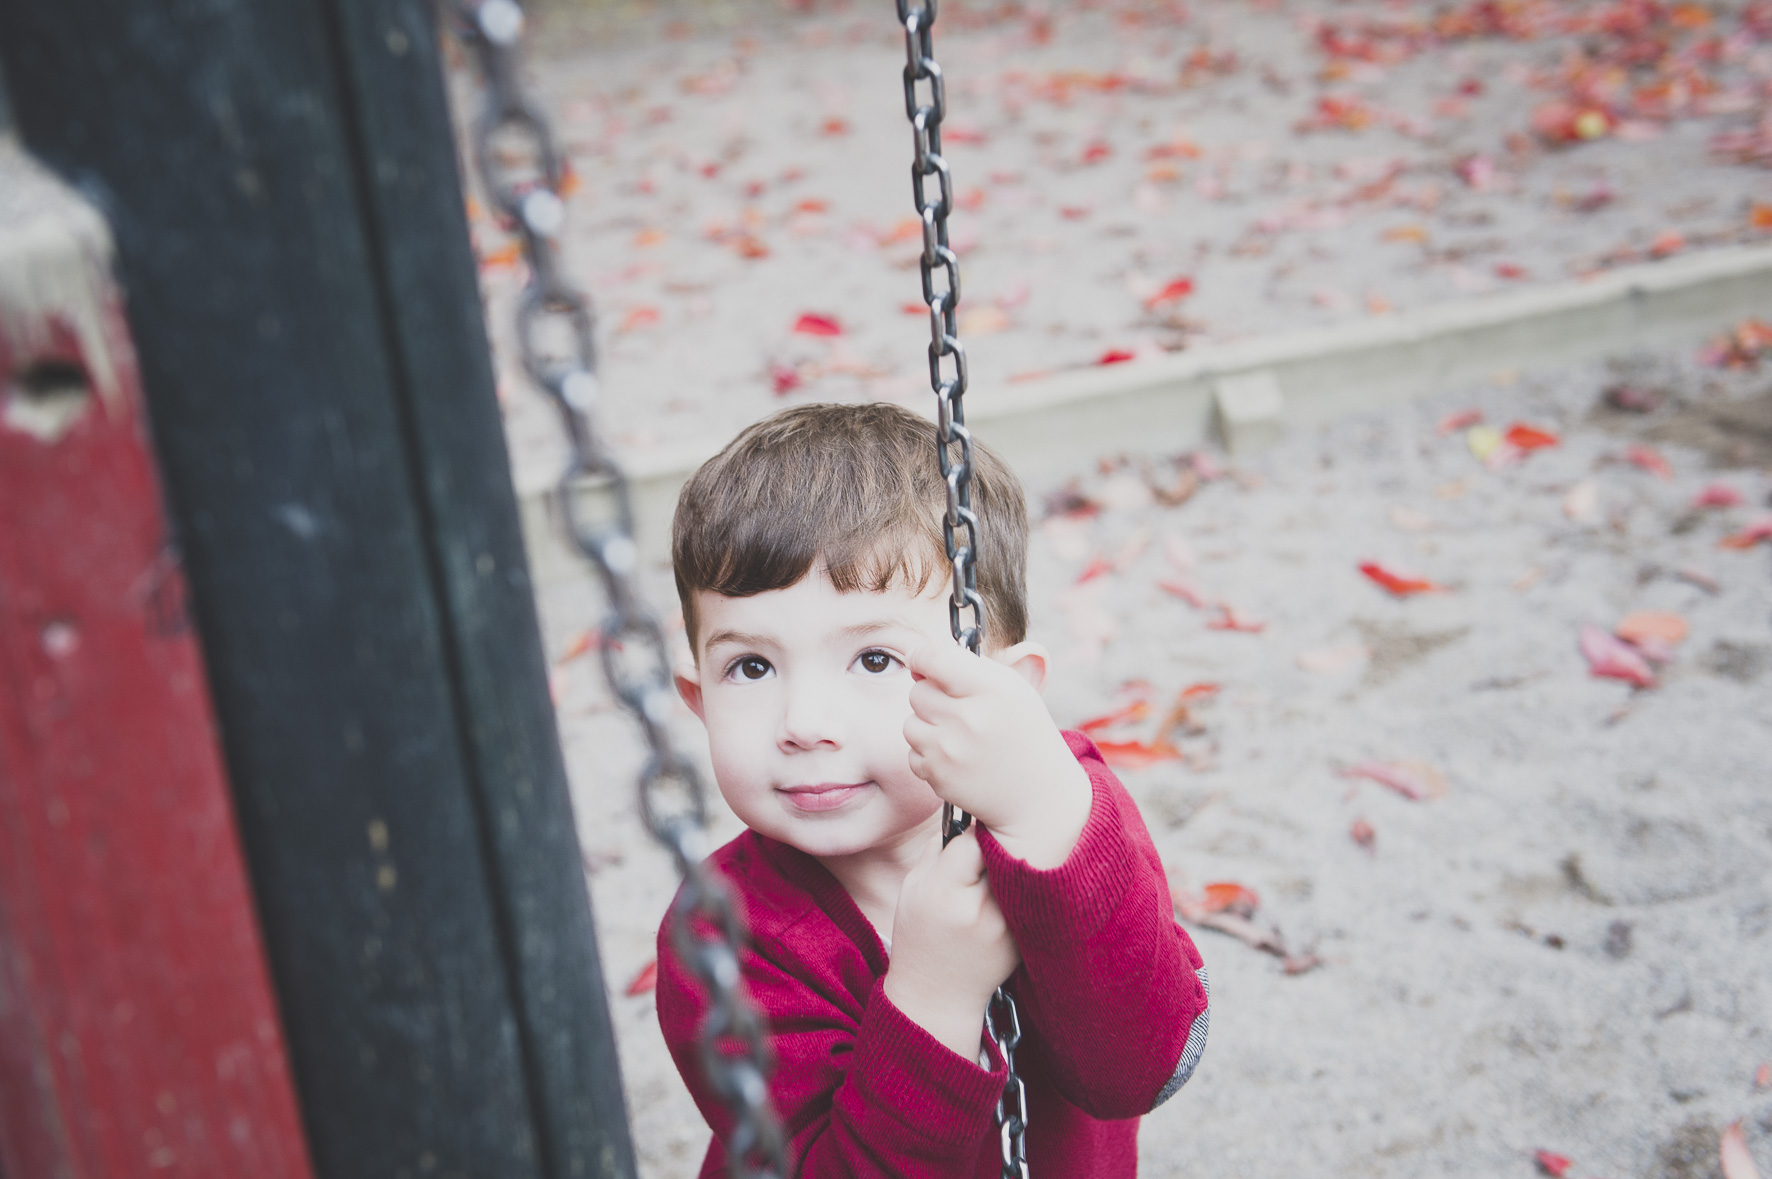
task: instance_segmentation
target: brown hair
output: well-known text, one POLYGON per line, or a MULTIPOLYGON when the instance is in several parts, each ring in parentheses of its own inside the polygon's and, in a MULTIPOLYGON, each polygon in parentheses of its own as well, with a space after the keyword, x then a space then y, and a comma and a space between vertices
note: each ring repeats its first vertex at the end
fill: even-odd
MULTIPOLYGON (((672 562, 691 647, 697 642, 696 591, 743 597, 794 585, 819 563, 839 592, 882 592, 901 577, 914 594, 950 577, 941 526, 946 500, 931 422, 891 403, 805 405, 780 412, 748 427, 693 475, 679 496, 673 524, 672 562)), ((981 525, 978 586, 986 608, 986 642, 992 649, 1011 645, 1025 638, 1027 519, 1024 491, 1012 470, 988 448, 974 443, 971 503, 981 525)))

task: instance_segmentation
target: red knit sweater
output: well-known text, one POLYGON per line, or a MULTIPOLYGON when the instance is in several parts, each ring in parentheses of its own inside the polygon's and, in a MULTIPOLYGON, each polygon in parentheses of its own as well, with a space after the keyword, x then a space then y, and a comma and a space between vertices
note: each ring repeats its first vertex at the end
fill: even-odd
MULTIPOLYGON (((990 883, 1024 960, 1008 984, 1017 998, 1024 1035, 1016 1061, 1029 1095, 1029 1172, 1038 1179, 1117 1179, 1136 1175, 1137 1120, 1187 1079, 1204 1043, 1207 993, 1200 956, 1176 924, 1161 863, 1134 805, 1087 737, 1064 734, 1092 781, 1093 807, 1078 844, 1064 864, 1050 871, 1032 870, 983 832, 980 839, 990 883)), ((797 1176, 890 1176, 896 1179, 990 1179, 1000 1167, 993 1111, 1006 1075, 955 1054, 896 1009, 880 988, 889 961, 881 940, 842 886, 816 858, 748 830, 711 857, 738 895, 754 943, 743 959, 744 983, 770 1023, 777 1060, 770 1091, 789 1138, 797 1176)), ((674 958, 666 927, 659 935, 658 1013, 667 1046, 715 1136, 699 1173, 708 1179, 725 1174, 721 1138, 731 1121, 701 1076, 694 1034, 706 1008, 698 984, 674 958)))

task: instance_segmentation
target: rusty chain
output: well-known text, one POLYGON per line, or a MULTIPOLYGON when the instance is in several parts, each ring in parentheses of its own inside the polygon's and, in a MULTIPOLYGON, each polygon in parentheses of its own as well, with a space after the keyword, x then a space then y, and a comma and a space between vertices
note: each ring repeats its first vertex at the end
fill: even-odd
POLYGON ((484 87, 484 104, 472 134, 476 170, 486 197, 507 227, 518 233, 529 274, 515 317, 519 354, 526 374, 556 405, 569 438, 570 458, 551 500, 571 544, 598 572, 609 605, 599 644, 609 686, 642 729, 649 755, 638 784, 641 816, 651 836, 671 854, 684 885, 670 916, 672 946, 707 991, 709 1010, 697 1034, 707 1081, 731 1113, 733 1124, 724 1141, 730 1175, 737 1179, 786 1179, 786 1142, 768 1097, 767 1076, 772 1063, 765 1023, 740 990, 740 957, 746 934, 729 892, 703 861, 707 853, 705 790, 696 766, 677 749, 668 729, 675 702, 666 634, 640 595, 631 485, 598 430, 594 414, 598 394, 593 309, 588 296, 565 275, 560 245, 567 174, 549 119, 526 91, 521 78, 524 13, 515 0, 458 0, 455 23, 477 59, 484 87))

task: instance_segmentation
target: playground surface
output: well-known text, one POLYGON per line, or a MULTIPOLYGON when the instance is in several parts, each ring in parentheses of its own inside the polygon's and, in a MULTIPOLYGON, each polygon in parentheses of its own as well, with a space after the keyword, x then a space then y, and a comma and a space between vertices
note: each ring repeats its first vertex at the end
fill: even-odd
MULTIPOLYGON (((1197 1077, 1141 1131, 1143 1175, 1418 1175, 1711 1177, 1729 1124, 1772 1173, 1772 597, 1771 540, 1753 540, 1772 506, 1772 342, 1749 333, 1732 344, 1518 372, 1287 437, 1260 455, 1107 453, 1024 474, 1033 500, 1032 629, 1058 656, 1048 702, 1064 726, 1091 725, 1142 807, 1214 980, 1213 1035, 1197 1077)), ((935 45, 947 71, 976 400, 1017 376, 1360 316, 1766 236, 1772 217, 1758 143, 1772 61, 1763 9, 1594 5, 1617 29, 1558 25, 1574 5, 1201 4, 944 10, 935 45), (1665 46, 1654 73, 1621 90, 1608 55, 1649 39, 1665 46), (1444 16, 1517 22, 1463 33, 1444 16)), ((890 12, 820 6, 796 13, 745 7, 623 12, 542 25, 550 48, 534 67, 581 176, 570 249, 602 308, 606 419, 629 454, 687 435, 716 436, 797 399, 927 399, 913 247, 897 228, 910 213, 907 143, 890 12), (793 330, 810 314, 839 330, 793 330)), ((545 590, 543 617, 639 1152, 647 1179, 693 1174, 707 1134, 663 1049, 644 975, 675 879, 641 832, 631 792, 642 750, 579 641, 600 609, 590 576, 545 590)), ((505 402, 519 482, 553 469, 553 420, 513 376, 505 402)), ((497 332, 517 282, 494 226, 476 227, 497 332)), ((668 572, 648 553, 653 603, 675 613, 668 572)), ((717 805, 716 839, 738 829, 717 805)))

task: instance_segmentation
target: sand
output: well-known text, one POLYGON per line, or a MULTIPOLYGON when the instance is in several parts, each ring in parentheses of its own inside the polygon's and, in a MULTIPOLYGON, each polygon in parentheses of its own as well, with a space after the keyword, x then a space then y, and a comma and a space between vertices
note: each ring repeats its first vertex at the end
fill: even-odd
MULTIPOLYGON (((1751 1151, 1772 1174, 1772 1094, 1753 1089, 1772 1034, 1772 547, 1719 549, 1772 495, 1772 376, 1708 369, 1685 351, 1518 374, 1284 439, 1168 508, 1151 499, 1180 480, 1176 455, 1077 455, 1070 467, 1024 472, 1037 513, 1031 560, 1033 629, 1059 657, 1048 703, 1068 726, 1149 693, 1156 715, 1102 739, 1148 741, 1173 695, 1192 683, 1219 685, 1174 738, 1179 758, 1123 772, 1181 889, 1236 881, 1261 898, 1254 922, 1320 963, 1302 974, 1216 930, 1191 925, 1214 977, 1213 1035, 1198 1075, 1142 1129, 1143 1175, 1531 1176, 1536 1149, 1570 1156, 1573 1176, 1712 1177, 1721 1128, 1742 1118, 1751 1151), (1577 634, 1643 609, 1677 612, 1691 628, 1650 689, 1589 675, 1577 634), (1492 471, 1441 420, 1465 409, 1554 431, 1561 442, 1492 471), (1368 763, 1422 762, 1445 789, 1418 802, 1347 771, 1368 763), (1369 560, 1447 589, 1395 599, 1358 571, 1369 560), (1604 409, 1602 393, 1620 383, 1664 398, 1646 415, 1604 409), (1719 479, 1742 493, 1742 507, 1693 509, 1698 489, 1719 479), (1672 467, 1667 479, 1624 460, 1631 444, 1650 444, 1672 467), (1089 517, 1044 516, 1065 488, 1100 507, 1089 517), (1212 629, 1221 602, 1256 632, 1212 629), (1198 610, 1159 582, 1199 594, 1198 610)), ((1064 9, 1041 45, 1028 10, 995 25, 956 18, 937 37, 955 89, 959 186, 985 195, 957 217, 970 305, 999 309, 972 335, 978 399, 1015 374, 1091 363, 1108 348, 1145 352, 1449 299, 1499 284, 1561 280, 1637 251, 1670 229, 1713 246, 1754 237, 1745 210, 1768 193, 1765 171, 1715 161, 1705 143, 1740 112, 1676 121, 1654 139, 1509 150, 1543 96, 1506 81, 1548 68, 1570 47, 1561 41, 1473 41, 1330 82, 1300 20, 1384 8, 1192 4, 1186 23, 1131 23, 1116 8, 1064 9), (1016 69, 1049 85, 1067 70, 1166 79, 1201 44, 1240 63, 1191 85, 1010 102, 1016 69), (1431 125, 1298 134, 1319 95, 1348 90, 1431 125), (1185 272, 1197 294, 1158 314, 1142 292, 1185 272), (1436 105, 1470 75, 1489 81, 1457 117, 1436 105), (1475 189, 1457 169, 1484 154, 1506 179, 1475 189), (1180 134, 1203 149, 1199 158, 1147 159, 1180 134)), ((921 321, 898 311, 917 291, 908 253, 877 241, 910 211, 894 37, 878 13, 712 7, 686 14, 637 9, 553 30, 536 76, 561 111, 580 176, 572 251, 602 304, 609 419, 627 453, 729 430, 793 399, 921 398, 921 321), (808 310, 840 319, 840 338, 795 336, 791 324, 808 310), (770 251, 748 260, 732 249, 735 225, 770 251), (802 381, 778 397, 779 371, 802 381)), ((662 1048, 650 996, 621 994, 646 963, 674 883, 667 860, 642 837, 631 794, 640 748, 585 658, 559 668, 560 713, 644 1176, 694 1174, 707 1134, 662 1048)), ((512 382, 506 404, 518 482, 546 481, 557 453, 546 408, 512 382)), ((548 650, 560 653, 599 613, 590 578, 549 589, 542 602, 548 650)), ((507 306, 516 276, 495 264, 485 274, 495 313, 507 306)), ((1755 48, 1732 68, 1762 87, 1772 61, 1755 48)), ((668 575, 648 553, 653 601, 672 611, 668 575)), ((717 838, 738 828, 718 807, 717 838)))

